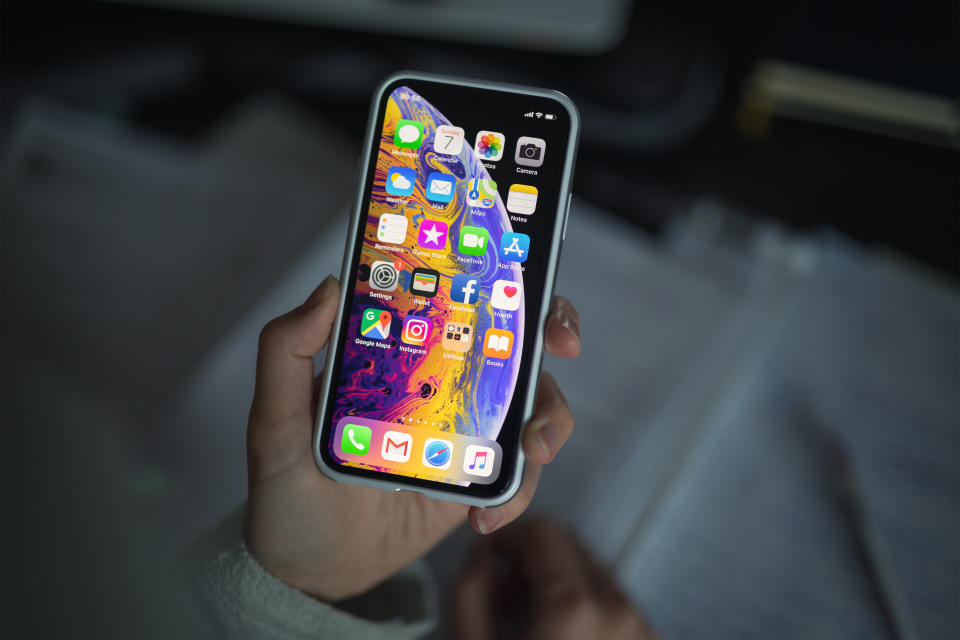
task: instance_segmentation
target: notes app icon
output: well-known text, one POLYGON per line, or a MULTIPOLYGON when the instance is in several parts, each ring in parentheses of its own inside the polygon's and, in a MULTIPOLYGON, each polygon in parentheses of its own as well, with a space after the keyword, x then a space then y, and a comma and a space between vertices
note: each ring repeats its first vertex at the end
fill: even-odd
POLYGON ((519 184, 513 184, 509 189, 507 203, 507 211, 522 215, 529 215, 535 212, 538 195, 538 189, 532 186, 519 184))
POLYGON ((467 445, 463 462, 463 471, 468 474, 481 477, 488 477, 492 474, 494 466, 495 453, 492 448, 479 445, 467 445))

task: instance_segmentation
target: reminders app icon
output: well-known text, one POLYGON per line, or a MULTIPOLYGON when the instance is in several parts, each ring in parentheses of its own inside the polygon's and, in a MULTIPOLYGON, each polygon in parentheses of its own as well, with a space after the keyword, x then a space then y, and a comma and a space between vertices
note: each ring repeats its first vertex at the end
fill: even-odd
POLYGON ((384 460, 402 463, 407 462, 410 458, 413 445, 413 439, 412 435, 396 431, 387 431, 384 436, 381 451, 381 456, 384 460))

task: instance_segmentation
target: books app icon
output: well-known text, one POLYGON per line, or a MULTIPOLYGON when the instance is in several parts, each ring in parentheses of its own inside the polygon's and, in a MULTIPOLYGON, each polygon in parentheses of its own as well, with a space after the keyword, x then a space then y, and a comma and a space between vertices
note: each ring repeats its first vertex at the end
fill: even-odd
POLYGON ((511 331, 490 328, 485 332, 483 343, 483 351, 485 356, 501 359, 509 358, 512 352, 514 335, 511 331))

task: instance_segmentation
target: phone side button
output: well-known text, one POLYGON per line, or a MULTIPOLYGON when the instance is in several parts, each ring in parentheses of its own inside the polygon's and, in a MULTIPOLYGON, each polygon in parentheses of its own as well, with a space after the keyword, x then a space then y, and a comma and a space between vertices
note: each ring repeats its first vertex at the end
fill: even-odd
POLYGON ((562 240, 565 240, 567 230, 567 226, 569 217, 571 201, 572 197, 572 193, 568 194, 568 198, 564 215, 562 236, 562 240))

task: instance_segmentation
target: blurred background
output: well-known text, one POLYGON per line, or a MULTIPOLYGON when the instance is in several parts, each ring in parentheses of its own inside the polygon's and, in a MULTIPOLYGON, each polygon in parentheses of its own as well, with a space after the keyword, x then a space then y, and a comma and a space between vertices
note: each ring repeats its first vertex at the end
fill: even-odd
MULTIPOLYGON (((465 0, 146 0, 134 2, 5 2, 0 13, 0 188, 3 619, 5 637, 201 637, 211 630, 180 574, 186 545, 245 499, 244 437, 259 327, 299 302, 329 273, 339 273, 357 157, 374 87, 391 71, 413 69, 550 87, 568 93, 580 108, 584 126, 558 291, 575 301, 582 315, 583 357, 575 363, 546 360, 568 394, 579 428, 544 478, 532 508, 570 525, 609 567, 664 638, 948 638, 960 630, 960 131, 957 3, 715 3, 548 0, 469 2, 465 0)), ((455 576, 474 534, 461 529, 426 559, 444 586, 455 576)))

